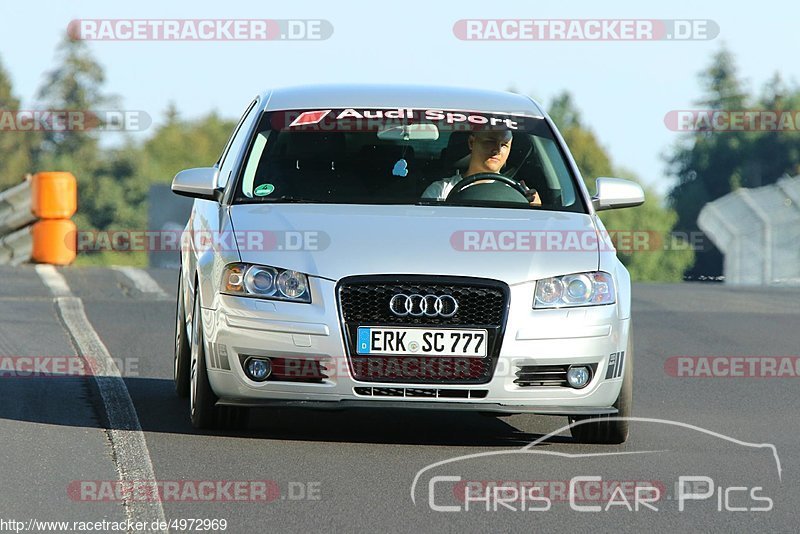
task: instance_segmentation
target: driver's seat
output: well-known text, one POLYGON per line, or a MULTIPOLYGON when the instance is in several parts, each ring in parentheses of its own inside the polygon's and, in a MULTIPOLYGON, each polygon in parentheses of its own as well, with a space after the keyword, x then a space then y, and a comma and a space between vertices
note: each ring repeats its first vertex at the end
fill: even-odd
POLYGON ((502 170, 502 174, 519 180, 521 177, 516 177, 518 172, 528 161, 531 157, 533 149, 533 145, 528 135, 524 133, 520 133, 513 136, 511 149, 505 166, 502 170))
POLYGON ((452 131, 448 139, 447 147, 442 150, 440 159, 442 162, 442 170, 444 174, 451 175, 457 170, 462 174, 466 171, 469 165, 470 151, 468 144, 468 139, 471 134, 469 131, 452 131))

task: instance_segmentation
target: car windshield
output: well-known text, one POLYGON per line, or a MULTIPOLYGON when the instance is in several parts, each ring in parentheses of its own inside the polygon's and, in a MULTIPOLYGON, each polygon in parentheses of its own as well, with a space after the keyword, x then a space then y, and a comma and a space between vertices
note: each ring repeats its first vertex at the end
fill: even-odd
POLYGON ((277 111, 265 113, 259 123, 236 186, 235 203, 305 203, 446 205, 512 208, 585 212, 574 178, 547 122, 542 117, 475 112, 400 108, 396 109, 342 109, 277 111))

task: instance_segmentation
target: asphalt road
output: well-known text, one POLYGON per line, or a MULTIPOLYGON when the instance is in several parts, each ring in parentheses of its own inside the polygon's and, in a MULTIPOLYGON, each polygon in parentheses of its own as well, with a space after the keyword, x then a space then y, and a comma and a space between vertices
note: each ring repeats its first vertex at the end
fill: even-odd
MULTIPOLYGON (((0 510, 0 530, 12 520, 93 521, 135 519, 139 509, 106 490, 120 479, 137 480, 119 444, 143 435, 148 458, 133 458, 135 465, 151 465, 155 480, 181 489, 159 505, 165 519, 226 519, 228 532, 359 531, 533 531, 559 529, 586 531, 797 531, 800 405, 796 367, 766 377, 677 376, 677 357, 718 357, 734 363, 736 358, 780 357, 800 355, 800 292, 796 289, 730 289, 718 284, 638 285, 634 287, 635 370, 634 417, 631 439, 623 446, 591 446, 574 443, 567 432, 526 449, 529 444, 566 424, 566 418, 537 416, 488 417, 478 414, 372 410, 344 411, 262 410, 254 413, 246 429, 200 434, 189 426, 186 400, 176 398, 171 380, 175 271, 148 270, 156 285, 145 290, 123 271, 88 268, 59 268, 73 295, 81 300, 88 321, 119 368, 138 417, 139 427, 109 415, 102 382, 61 368, 28 376, 19 367, 26 357, 51 362, 84 361, 80 335, 68 330, 64 311, 33 267, 0 268, 0 510), (261 488, 251 481, 267 481, 267 497, 255 490, 234 501, 223 485, 261 488), (191 493, 203 481, 216 485, 209 501, 191 493), (694 485, 675 486, 681 477, 693 477, 694 485), (637 510, 635 485, 641 488, 637 510), (463 487, 474 491, 465 500, 463 487), (529 491, 534 481, 542 490, 529 491), (600 481, 580 481, 595 475, 600 481)), ((694 367, 681 369, 704 374, 694 359, 694 367)), ((772 358, 781 365, 798 361, 772 358)))

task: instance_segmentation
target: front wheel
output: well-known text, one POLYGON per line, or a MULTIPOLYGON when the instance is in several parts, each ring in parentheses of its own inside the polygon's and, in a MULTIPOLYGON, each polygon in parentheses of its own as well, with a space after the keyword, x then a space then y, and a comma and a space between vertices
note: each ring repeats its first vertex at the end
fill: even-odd
POLYGON ((192 329, 189 372, 189 384, 190 412, 192 427, 199 429, 211 429, 219 427, 230 429, 242 429, 246 427, 249 419, 249 409, 244 407, 220 406, 216 405, 218 398, 212 390, 209 382, 205 357, 205 346, 199 297, 199 286, 196 286, 191 327, 192 329))
POLYGON ((207 373, 205 359, 205 342, 203 334, 202 321, 198 286, 195 291, 192 321, 190 378, 190 410, 192 426, 199 429, 214 427, 217 419, 216 396, 211 389, 207 373))
POLYGON ((629 418, 632 413, 633 367, 633 345, 632 330, 629 334, 624 363, 623 382, 619 396, 613 405, 618 411, 616 416, 622 419, 609 420, 610 416, 580 416, 570 417, 570 423, 581 421, 590 421, 572 426, 570 430, 573 438, 582 443, 601 444, 620 444, 625 442, 629 435, 629 418))
POLYGON ((173 374, 174 384, 177 395, 182 398, 188 397, 190 388, 190 371, 191 349, 190 343, 187 334, 187 323, 184 296, 183 292, 182 271, 179 275, 176 310, 175 341, 174 351, 173 374))

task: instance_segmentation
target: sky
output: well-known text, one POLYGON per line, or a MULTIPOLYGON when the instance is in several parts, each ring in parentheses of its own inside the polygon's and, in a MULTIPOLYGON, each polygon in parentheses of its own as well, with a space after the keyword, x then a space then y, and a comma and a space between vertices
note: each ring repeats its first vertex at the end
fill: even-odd
MULTIPOLYGON (((400 3, 307 1, 279 2, 208 1, 176 2, 141 0, 130 2, 43 0, 13 3, 8 0, 0 4, 0 61, 11 76, 14 92, 28 109, 37 106, 36 94, 47 72, 56 66, 56 47, 73 19, 214 19, 325 20, 333 32, 325 40, 161 41, 92 40, 87 45, 106 72, 106 92, 120 96, 120 109, 145 111, 158 125, 169 102, 174 102, 183 118, 199 117, 213 110, 226 117, 237 118, 254 95, 272 86, 337 82, 439 84, 523 92, 546 106, 562 91, 570 91, 584 122, 593 130, 617 167, 627 169, 663 195, 673 184, 663 157, 682 136, 666 127, 664 120, 669 111, 695 109, 703 92, 697 75, 724 45, 733 53, 746 88, 758 94, 777 71, 788 84, 800 79, 797 24, 800 4, 767 0, 744 6, 718 0, 654 2, 612 1, 577 1, 566 3, 505 0, 501 2, 409 0, 400 3), (529 20, 621 19, 708 20, 707 27, 719 29, 716 36, 690 40, 464 40, 455 29, 458 20, 484 21, 497 19, 529 20)), ((480 22, 484 34, 490 30, 486 22, 480 22)))

